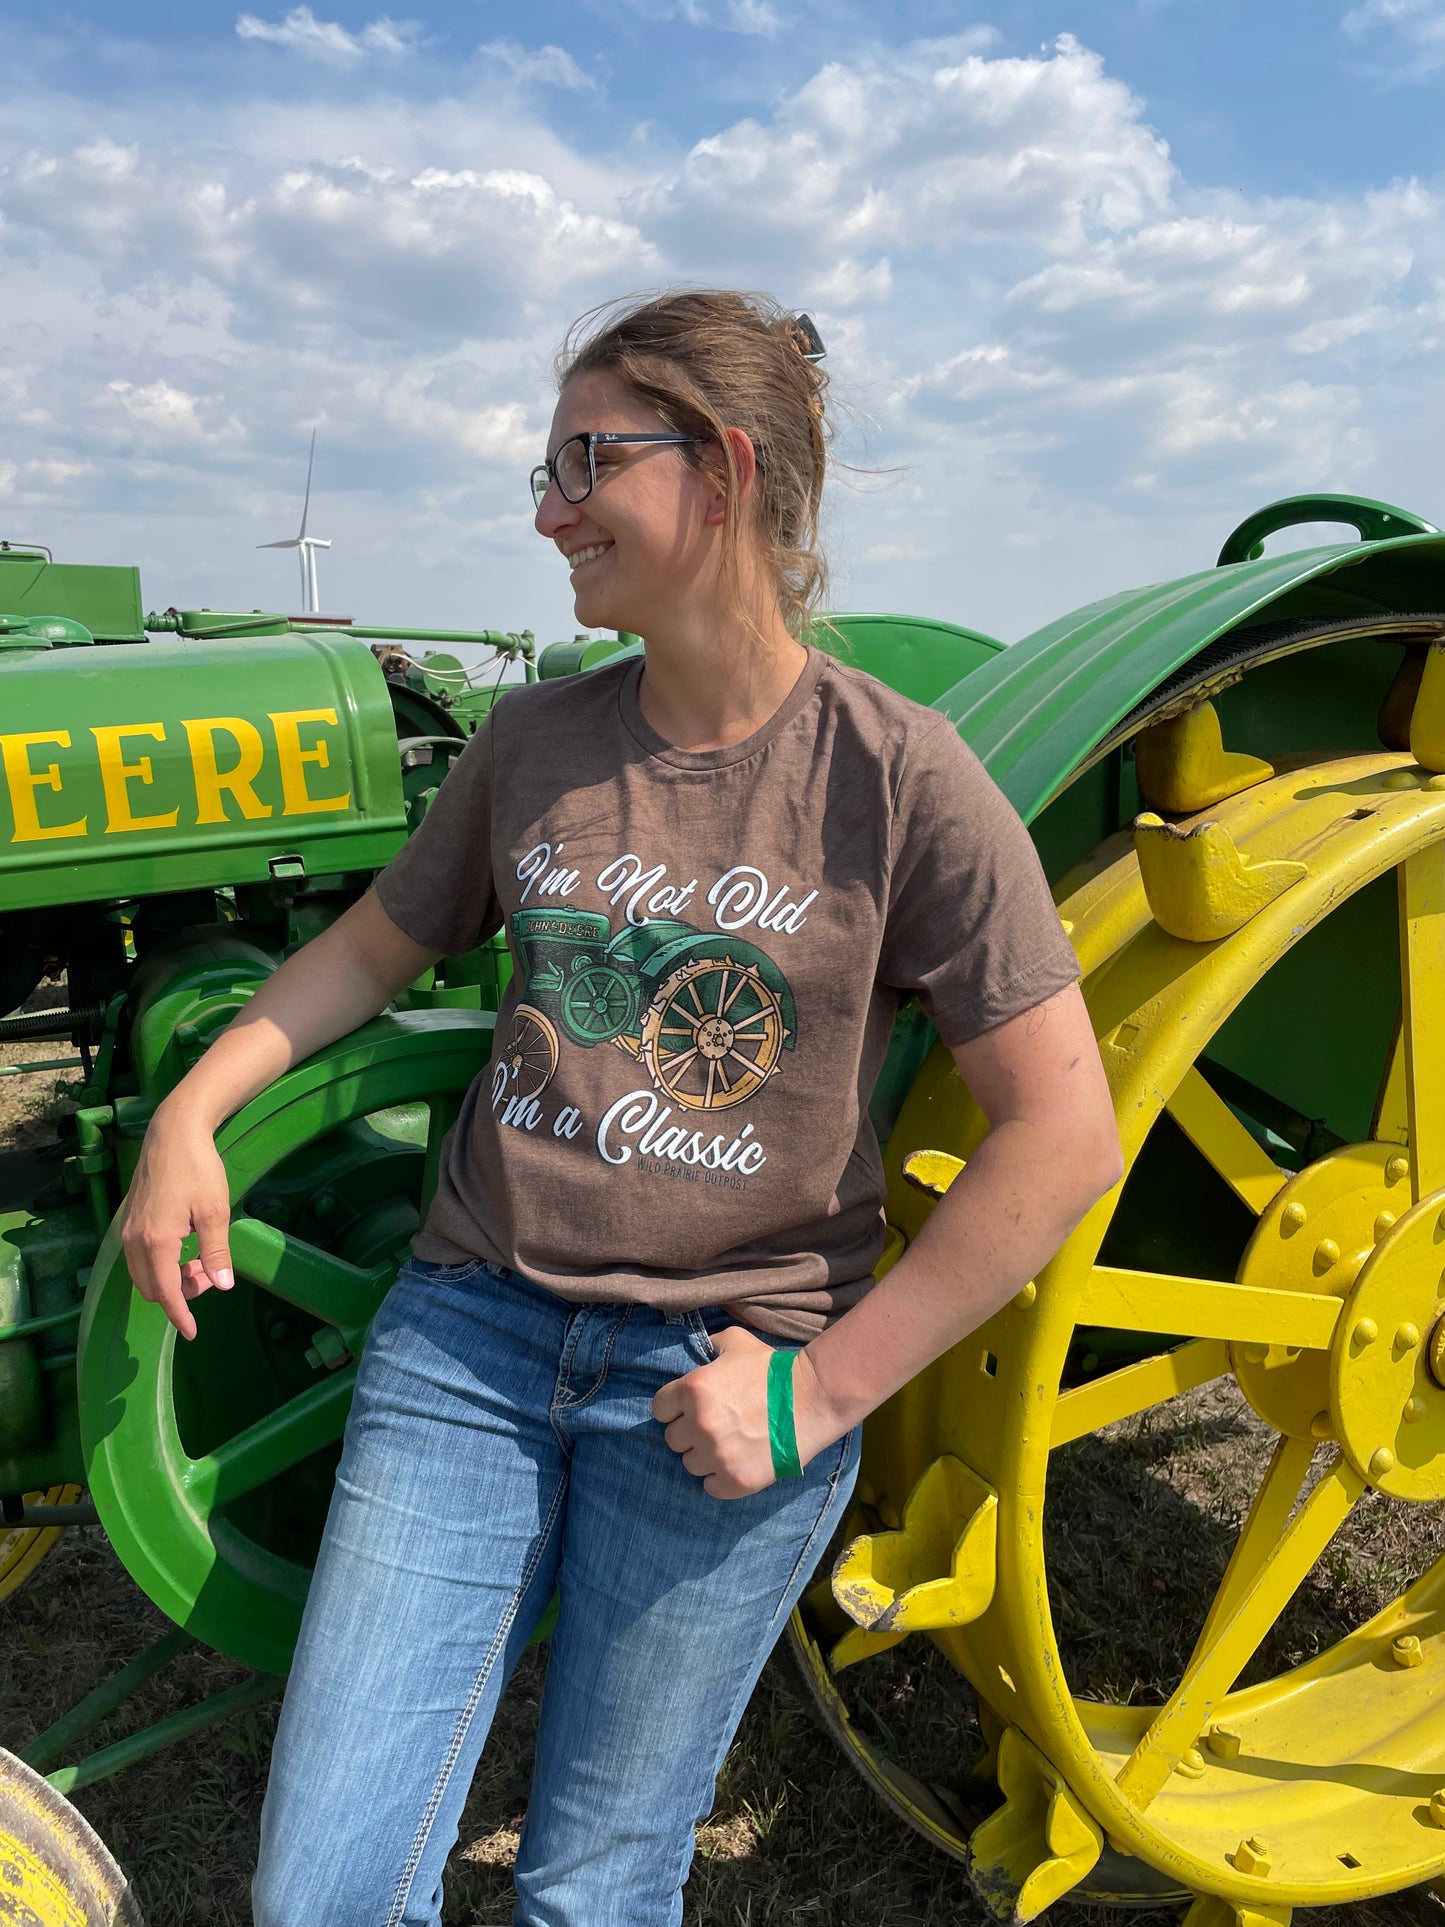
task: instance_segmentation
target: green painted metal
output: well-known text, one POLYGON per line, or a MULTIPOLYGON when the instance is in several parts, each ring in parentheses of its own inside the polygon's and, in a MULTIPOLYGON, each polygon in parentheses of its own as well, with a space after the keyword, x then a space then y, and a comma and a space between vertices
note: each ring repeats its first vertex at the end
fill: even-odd
POLYGON ((936 702, 982 759, 1026 821, 1032 820, 1118 722, 1171 673, 1220 636, 1245 625, 1288 620, 1361 620, 1373 615, 1439 612, 1445 601, 1445 535, 1418 535, 1378 542, 1331 545, 1214 569, 1103 599, 1055 621, 990 658, 936 702))
POLYGON ((1001 653, 1006 645, 982 632, 931 619, 868 613, 831 615, 813 637, 819 646, 842 662, 863 669, 897 691, 928 706, 1001 653))
POLYGON ((203 651, 184 640, 154 641, 139 649, 61 649, 42 656, 0 651, 0 781, 0 912, 267 881, 280 852, 291 876, 378 869, 402 845, 405 823, 391 706, 369 650, 352 640, 311 634, 208 644, 203 651))
POLYGON ((0 543, 0 611, 22 616, 62 614, 80 624, 99 642, 136 642, 144 640, 139 574, 135 568, 54 563, 45 551, 32 547, 0 543))
POLYGON ((1342 522, 1357 529, 1362 539, 1373 542, 1413 533, 1438 534, 1436 526, 1408 510, 1374 499, 1326 493, 1284 498, 1257 511, 1236 528, 1225 541, 1217 559, 1217 567, 1260 558, 1267 537, 1288 528, 1307 524, 1342 522))
MULTIPOLYGON (((427 1159, 434 1171, 442 1137, 491 1042, 491 1015, 453 1011, 381 1018, 297 1067, 233 1118, 217 1136, 233 1191, 237 1288, 210 1311, 217 1341, 204 1350, 208 1332, 177 1361, 175 1334, 158 1307, 141 1301, 131 1287, 114 1225, 95 1260, 80 1337, 79 1384, 86 1477, 119 1554, 140 1585, 172 1619, 220 1650, 271 1673, 289 1666, 309 1568, 276 1544, 265 1520, 264 1488, 339 1440, 349 1401, 354 1364, 318 1374, 282 1356, 268 1385, 227 1386, 246 1331, 282 1318, 301 1337, 319 1320, 353 1356, 418 1216, 414 1204, 366 1256, 324 1250, 259 1218, 267 1182, 301 1152, 353 1122, 389 1108, 430 1104, 427 1159), (214 1437, 217 1414, 237 1391, 261 1400, 261 1410, 236 1432, 214 1437), (184 1388, 176 1378, 180 1368, 202 1377, 184 1388)), ((323 1506, 329 1472, 318 1482, 323 1506)))

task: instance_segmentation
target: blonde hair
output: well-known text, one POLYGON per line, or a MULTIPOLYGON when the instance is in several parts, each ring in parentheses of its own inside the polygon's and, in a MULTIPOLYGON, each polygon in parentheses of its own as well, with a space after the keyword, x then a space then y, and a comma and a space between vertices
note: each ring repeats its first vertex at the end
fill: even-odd
POLYGON ((795 635, 805 627, 827 594, 828 568, 819 540, 819 515, 832 429, 824 407, 828 378, 812 357, 822 351, 810 323, 765 294, 702 288, 625 299, 591 311, 572 325, 555 361, 558 391, 576 374, 595 372, 614 376, 676 432, 699 436, 704 444, 677 450, 694 467, 723 460, 727 495, 724 540, 724 574, 741 604, 739 554, 744 528, 736 459, 725 430, 742 429, 753 443, 758 466, 747 514, 786 625, 795 635))

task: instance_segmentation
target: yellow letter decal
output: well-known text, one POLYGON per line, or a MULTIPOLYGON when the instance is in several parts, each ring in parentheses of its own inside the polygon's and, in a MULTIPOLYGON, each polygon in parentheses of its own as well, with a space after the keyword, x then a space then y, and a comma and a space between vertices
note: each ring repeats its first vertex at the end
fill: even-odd
POLYGON ((162 722, 93 727, 91 732, 96 739, 108 817, 105 834, 175 827, 178 821, 178 808, 162 814, 136 817, 132 812, 128 788, 129 781, 138 780, 148 785, 154 782, 152 758, 142 755, 134 765, 125 763, 121 739, 127 736, 143 736, 165 741, 165 728, 162 722))
POLYGON ((200 719, 182 719, 189 741, 197 798, 197 824, 223 824, 228 820, 222 792, 230 791, 244 819, 252 820, 271 816, 271 806, 258 800, 252 785, 263 764, 264 750, 260 733, 251 722, 237 717, 216 717, 200 719), (239 757, 232 768, 223 773, 219 770, 215 734, 223 729, 236 741, 239 757))
POLYGON ((85 835, 87 817, 66 824, 45 826, 40 823, 35 792, 42 784, 57 792, 62 788, 59 764, 51 763, 45 771, 35 772, 29 764, 29 750, 32 745, 51 744, 68 749, 72 744, 68 730, 45 733, 0 735, 0 750, 8 786, 14 822, 13 843, 85 835))
POLYGON ((322 769, 330 768, 330 749, 324 739, 318 739, 313 747, 302 748, 298 726, 307 723, 325 723, 335 727, 339 721, 334 708, 269 713, 277 741, 282 782, 284 816, 345 810, 350 806, 350 790, 338 796, 316 798, 308 795, 304 765, 312 762, 322 769))

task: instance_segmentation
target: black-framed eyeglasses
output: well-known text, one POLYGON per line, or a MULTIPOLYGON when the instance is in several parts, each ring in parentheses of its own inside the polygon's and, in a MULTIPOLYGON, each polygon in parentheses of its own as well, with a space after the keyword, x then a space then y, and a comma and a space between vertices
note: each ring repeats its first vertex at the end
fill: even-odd
POLYGON ((530 483, 535 505, 539 508, 551 484, 555 482, 565 500, 574 505, 586 499, 596 484, 595 450, 598 445, 640 444, 671 445, 693 444, 705 441, 707 437, 666 432, 638 433, 583 431, 564 442, 551 459, 540 464, 531 471, 530 483))

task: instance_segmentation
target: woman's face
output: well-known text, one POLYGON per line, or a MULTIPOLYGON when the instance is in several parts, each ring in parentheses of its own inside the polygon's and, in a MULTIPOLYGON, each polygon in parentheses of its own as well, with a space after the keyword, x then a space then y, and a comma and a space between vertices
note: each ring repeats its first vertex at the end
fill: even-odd
MULTIPOLYGON (((603 445, 594 450, 596 485, 583 502, 569 503, 554 482, 534 516, 538 532, 555 543, 570 570, 577 620, 585 627, 629 630, 654 635, 686 605, 713 591, 722 530, 721 493, 715 482, 683 459, 685 449, 667 444, 603 445)), ((569 379, 558 401, 547 446, 549 460, 569 438, 583 431, 665 433, 669 425, 610 375, 586 371, 569 379)))

